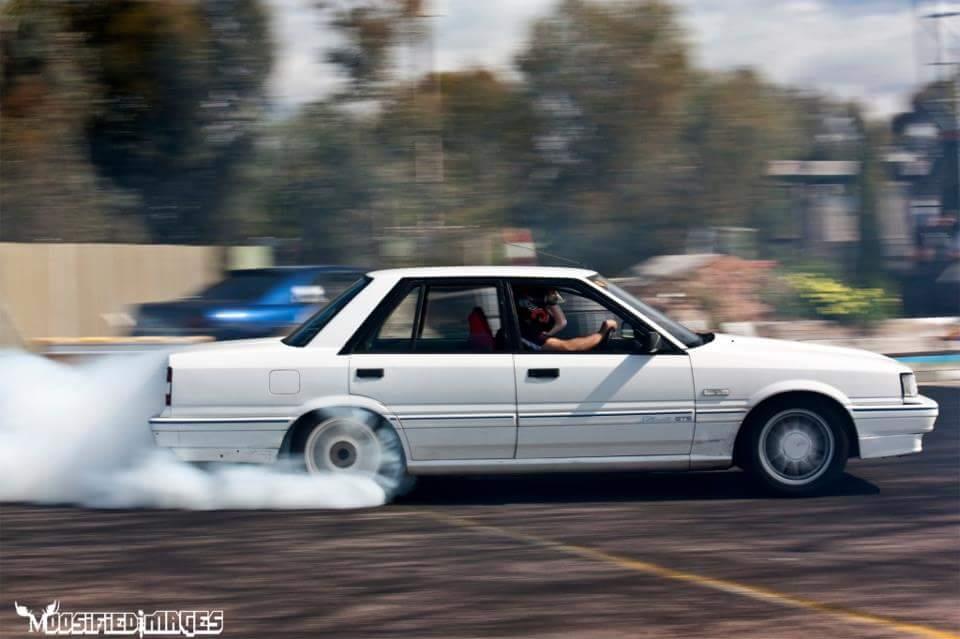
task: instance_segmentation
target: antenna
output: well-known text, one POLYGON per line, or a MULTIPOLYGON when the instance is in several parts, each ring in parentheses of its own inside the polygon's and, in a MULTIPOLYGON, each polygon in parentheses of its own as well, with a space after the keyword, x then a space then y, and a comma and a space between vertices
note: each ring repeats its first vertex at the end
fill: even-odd
POLYGON ((534 248, 528 245, 510 242, 504 242, 504 245, 511 246, 528 250, 535 254, 535 255, 548 257, 554 259, 583 268, 589 268, 581 262, 534 248))

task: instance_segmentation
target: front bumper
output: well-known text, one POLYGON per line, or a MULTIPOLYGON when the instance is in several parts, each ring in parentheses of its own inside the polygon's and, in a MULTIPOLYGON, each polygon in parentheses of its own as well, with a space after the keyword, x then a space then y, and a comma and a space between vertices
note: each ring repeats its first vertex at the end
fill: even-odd
POLYGON ((939 412, 938 404, 933 400, 921 395, 914 403, 906 404, 866 406, 855 406, 851 409, 859 440, 860 457, 865 459, 896 456, 920 452, 922 448, 922 436, 932 431, 939 412))

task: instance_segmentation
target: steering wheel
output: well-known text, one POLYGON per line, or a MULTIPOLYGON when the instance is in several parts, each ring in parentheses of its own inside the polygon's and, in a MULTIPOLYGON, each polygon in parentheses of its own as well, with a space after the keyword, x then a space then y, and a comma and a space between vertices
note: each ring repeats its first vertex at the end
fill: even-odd
POLYGON ((616 331, 611 330, 606 332, 605 332, 602 338, 600 343, 598 344, 597 348, 605 348, 608 344, 610 339, 610 335, 616 331))

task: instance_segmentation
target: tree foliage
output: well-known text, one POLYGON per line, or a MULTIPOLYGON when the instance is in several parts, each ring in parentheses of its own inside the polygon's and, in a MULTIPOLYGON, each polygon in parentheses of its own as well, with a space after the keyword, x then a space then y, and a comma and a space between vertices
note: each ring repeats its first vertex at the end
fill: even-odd
MULTIPOLYGON (((45 138, 70 165, 62 189, 92 203, 76 222, 97 237, 113 225, 94 222, 107 214, 115 226, 140 228, 154 241, 213 241, 226 217, 221 207, 234 163, 248 151, 253 128, 261 117, 264 81, 272 63, 267 17, 257 0, 216 0, 173 2, 126 0, 87 0, 68 3, 44 0, 23 0, 3 6, 5 22, 2 121, 5 138, 5 210, 51 228, 49 232, 88 235, 56 219, 55 205, 37 209, 51 165, 27 158, 34 153, 43 153, 45 138), (26 199, 11 189, 7 172, 22 169, 33 175, 28 181, 39 187, 26 199), (28 133, 43 121, 46 135, 28 133), (76 175, 87 175, 82 184, 70 183, 76 175)), ((39 231, 13 224, 14 232, 36 239, 39 231)))
MULTIPOLYGON (((172 242, 246 241, 250 237, 274 236, 298 242, 300 260, 376 263, 381 237, 395 229, 530 227, 539 245, 615 274, 654 254, 683 251, 690 230, 710 226, 750 226, 767 238, 790 217, 785 195, 766 176, 770 160, 871 159, 878 141, 864 136, 865 125, 851 106, 773 85, 752 71, 707 72, 692 65, 689 42, 667 0, 562 0, 533 24, 511 73, 477 68, 441 73, 400 67, 399 60, 418 60, 429 33, 428 6, 416 0, 316 0, 335 36, 319 47, 348 80, 346 88, 277 123, 265 118, 263 85, 273 61, 266 15, 258 0, 78 0, 10 0, 2 9, 5 19, 0 101, 3 174, 0 238, 137 239, 172 242)), ((866 176, 859 189, 866 205, 874 188, 866 176)), ((861 216, 861 237, 871 238, 871 216, 861 216)))

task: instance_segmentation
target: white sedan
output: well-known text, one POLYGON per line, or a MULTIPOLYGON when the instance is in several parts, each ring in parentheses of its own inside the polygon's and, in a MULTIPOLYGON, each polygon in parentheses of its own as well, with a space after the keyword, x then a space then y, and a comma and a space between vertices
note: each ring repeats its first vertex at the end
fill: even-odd
POLYGON ((398 491, 415 475, 555 471, 747 469, 766 489, 797 496, 821 490, 842 473, 848 458, 876 458, 918 453, 939 412, 936 402, 920 395, 911 369, 882 355, 851 349, 690 331, 593 272, 580 269, 537 267, 441 267, 374 271, 366 275, 286 337, 210 344, 170 355, 165 410, 150 420, 156 443, 191 461, 271 462, 287 458, 311 472, 366 473, 398 491), (524 304, 546 295, 560 321, 539 339, 531 338, 524 304))

